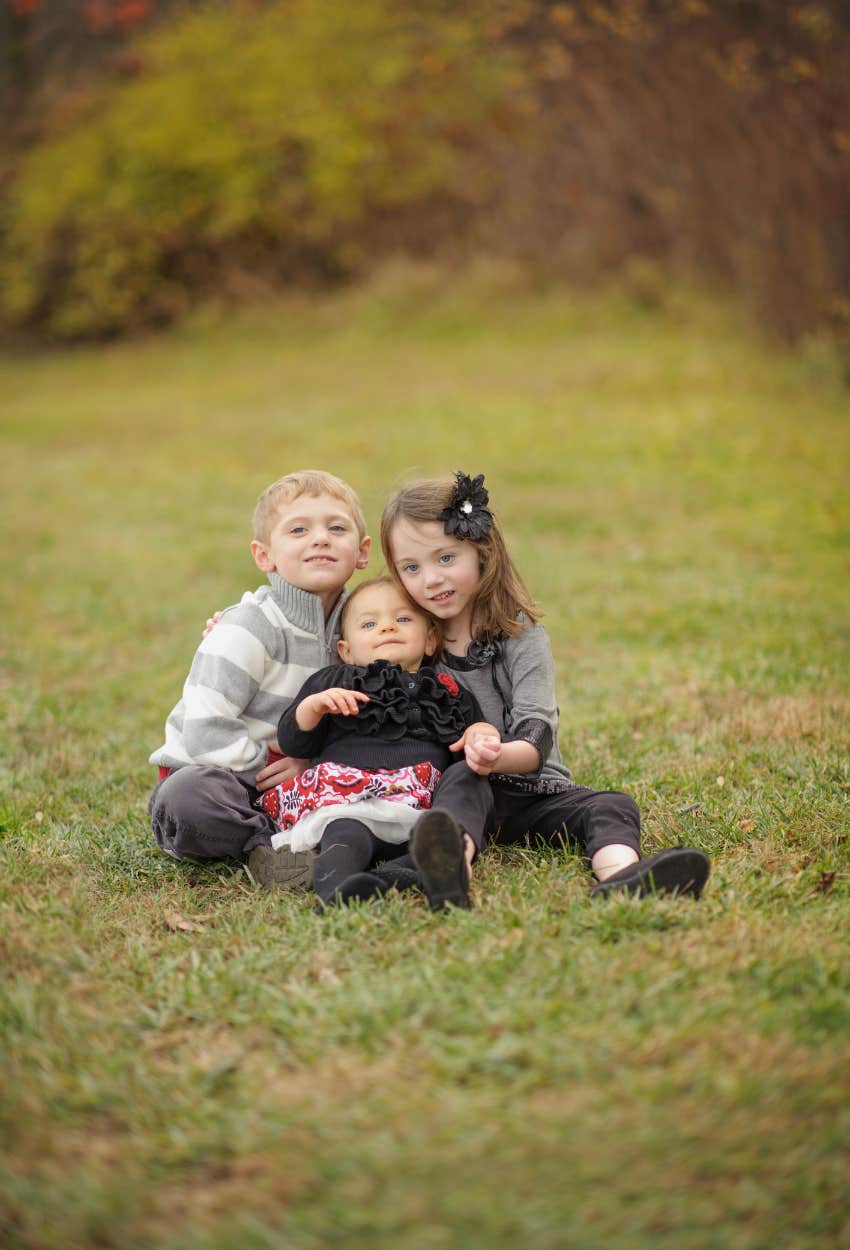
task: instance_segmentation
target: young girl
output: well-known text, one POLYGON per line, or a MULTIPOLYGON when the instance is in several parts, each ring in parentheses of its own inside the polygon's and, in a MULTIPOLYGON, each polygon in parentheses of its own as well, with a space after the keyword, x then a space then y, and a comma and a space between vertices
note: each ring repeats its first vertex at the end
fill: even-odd
MULTIPOLYGON (((472 479, 459 471, 455 476, 410 482, 389 499, 381 520, 381 541, 388 568, 415 603, 438 619, 443 628, 446 651, 441 667, 475 694, 486 719, 498 727, 501 743, 478 731, 478 751, 468 762, 475 772, 490 776, 494 801, 491 829, 496 843, 514 843, 531 835, 559 844, 565 835, 585 852, 597 881, 591 894, 670 892, 699 896, 710 871, 709 859, 697 849, 673 847, 641 860, 639 854, 640 817, 636 803, 626 795, 615 791, 598 792, 575 783, 562 763, 557 742, 558 720, 551 649, 538 609, 511 561, 497 520, 489 509, 483 474, 472 479)), ((426 857, 431 833, 427 829, 416 837, 415 854, 426 857)), ((442 803, 451 774, 435 793, 435 803, 442 803)), ((465 840, 466 860, 470 864, 475 848, 465 840)))
MULTIPOLYGON (((349 597, 343 610, 338 650, 343 663, 322 669, 309 677, 278 723, 278 742, 286 755, 312 761, 302 774, 263 793, 258 802, 281 830, 272 837, 273 847, 287 846, 295 853, 318 845, 319 853, 313 865, 313 885, 322 903, 370 898, 395 886, 402 889, 421 883, 434 910, 449 902, 468 908, 468 882, 456 817, 443 810, 427 811, 442 772, 460 772, 467 790, 490 789, 474 772, 498 749, 498 730, 483 723, 475 697, 448 674, 422 664, 436 650, 437 636, 432 620, 412 603, 391 577, 363 582, 349 597), (412 827, 425 830, 424 852, 413 861, 405 852, 412 827)), ((464 824, 478 843, 484 826, 474 813, 464 824)), ((462 805, 451 808, 464 821, 462 805)))

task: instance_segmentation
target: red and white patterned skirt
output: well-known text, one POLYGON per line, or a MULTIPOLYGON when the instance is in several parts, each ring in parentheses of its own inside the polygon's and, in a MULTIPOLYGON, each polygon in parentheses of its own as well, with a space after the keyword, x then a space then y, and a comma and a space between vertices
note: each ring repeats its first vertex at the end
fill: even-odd
POLYGON ((272 846, 288 846, 296 851, 317 845, 327 824, 345 814, 360 819, 382 840, 394 843, 405 842, 421 811, 430 808, 434 791, 441 775, 440 771, 427 761, 395 770, 365 770, 332 763, 323 763, 307 769, 298 776, 263 793, 257 802, 279 829, 272 839, 272 846))

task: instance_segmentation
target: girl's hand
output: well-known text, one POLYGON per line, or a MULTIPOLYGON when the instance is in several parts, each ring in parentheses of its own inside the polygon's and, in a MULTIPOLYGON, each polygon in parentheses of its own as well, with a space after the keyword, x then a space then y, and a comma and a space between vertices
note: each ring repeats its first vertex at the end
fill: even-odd
POLYGON ((218 622, 222 614, 222 611, 216 611, 211 618, 207 618, 202 636, 202 640, 208 636, 218 622))
POLYGON ((255 781, 256 789, 261 792, 288 781, 299 775, 309 764, 309 760, 286 756, 283 756, 257 772, 255 781))

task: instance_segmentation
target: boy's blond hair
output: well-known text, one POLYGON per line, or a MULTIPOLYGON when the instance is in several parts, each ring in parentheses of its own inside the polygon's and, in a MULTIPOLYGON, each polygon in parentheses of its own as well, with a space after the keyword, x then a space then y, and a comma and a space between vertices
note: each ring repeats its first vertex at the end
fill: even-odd
POLYGON ((365 518, 358 496, 351 486, 339 477, 322 470, 301 470, 282 476, 266 488, 259 497, 254 511, 252 523, 254 540, 265 544, 269 542, 279 509, 304 495, 315 496, 326 494, 340 501, 353 520, 361 543, 366 534, 365 518))

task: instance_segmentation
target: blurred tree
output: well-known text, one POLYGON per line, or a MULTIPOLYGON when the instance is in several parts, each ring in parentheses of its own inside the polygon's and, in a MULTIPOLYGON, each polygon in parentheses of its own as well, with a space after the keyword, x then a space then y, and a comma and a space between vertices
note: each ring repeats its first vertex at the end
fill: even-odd
POLYGON ((474 20, 437 1, 406 10, 391 0, 363 0, 354 10, 325 5, 321 0, 290 0, 258 9, 218 9, 186 14, 137 44, 143 74, 90 100, 72 120, 57 119, 55 136, 35 149, 22 165, 6 204, 0 302, 11 321, 37 324, 60 336, 111 332, 168 316, 184 307, 193 290, 212 290, 227 267, 246 267, 283 282, 293 271, 327 276, 355 272, 368 254, 371 222, 442 195, 463 198, 462 156, 469 137, 507 118, 510 75, 516 73, 509 50, 488 47, 474 20))
POLYGON ((245 273, 275 284, 334 279, 359 273, 377 256, 401 249, 486 249, 582 284, 613 272, 657 299, 669 274, 708 275, 742 291, 778 329, 792 337, 820 324, 850 334, 850 4, 834 0, 465 0, 360 0, 358 6, 303 0, 1 0, 5 118, 0 143, 0 312, 6 325, 62 336, 117 333, 173 314, 245 273))

